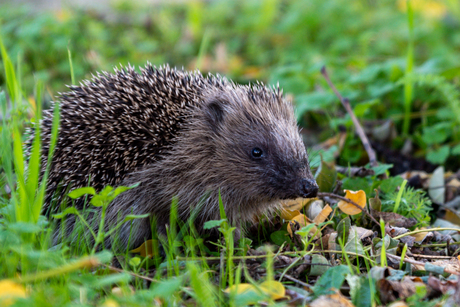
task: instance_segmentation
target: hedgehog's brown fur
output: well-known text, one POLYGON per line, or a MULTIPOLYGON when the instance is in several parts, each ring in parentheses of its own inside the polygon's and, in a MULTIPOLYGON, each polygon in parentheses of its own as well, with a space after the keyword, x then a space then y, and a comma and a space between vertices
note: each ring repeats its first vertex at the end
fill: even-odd
MULTIPOLYGON (((239 225, 252 219, 254 215, 269 211, 282 199, 311 196, 316 194, 317 188, 309 169, 306 151, 297 127, 292 105, 283 98, 281 91, 260 85, 248 86, 236 85, 218 76, 203 77, 199 72, 191 73, 165 67, 155 68, 148 64, 139 75, 132 67, 116 70, 115 74, 103 73, 61 95, 60 100, 61 115, 59 136, 49 178, 45 208, 50 211, 50 204, 62 201, 62 193, 55 195, 58 188, 62 191, 90 185, 100 190, 107 185, 130 185, 139 181, 141 185, 118 196, 108 208, 106 219, 109 228, 128 214, 151 214, 156 217, 161 232, 168 220, 171 201, 174 196, 178 196, 178 213, 185 221, 203 196, 207 195, 198 211, 196 222, 198 229, 205 220, 219 219, 218 194, 220 190, 227 215, 231 223, 239 225), (253 148, 261 148, 264 155, 260 158, 251 157, 253 148)), ((143 219, 123 225, 119 233, 119 239, 123 246, 136 246, 151 235, 150 219, 143 219)), ((47 111, 42 122, 45 157, 51 132, 52 111, 47 111)))

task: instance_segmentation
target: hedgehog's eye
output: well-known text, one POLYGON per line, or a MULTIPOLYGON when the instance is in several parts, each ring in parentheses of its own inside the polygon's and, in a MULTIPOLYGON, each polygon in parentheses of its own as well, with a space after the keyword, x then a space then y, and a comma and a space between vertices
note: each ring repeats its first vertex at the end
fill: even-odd
POLYGON ((263 152, 261 148, 256 147, 252 149, 251 154, 253 158, 259 159, 263 156, 263 152))

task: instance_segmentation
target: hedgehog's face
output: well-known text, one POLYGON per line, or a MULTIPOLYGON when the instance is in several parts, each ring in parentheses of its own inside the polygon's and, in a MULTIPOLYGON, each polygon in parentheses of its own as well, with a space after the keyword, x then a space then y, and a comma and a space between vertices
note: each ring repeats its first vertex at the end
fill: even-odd
POLYGON ((210 99, 204 106, 204 113, 211 135, 213 162, 215 171, 224 170, 220 175, 223 180, 249 197, 269 202, 274 200, 315 197, 318 191, 318 187, 310 171, 306 150, 298 130, 292 106, 274 93, 264 88, 260 89, 249 90, 245 87, 236 89, 229 93, 210 99))

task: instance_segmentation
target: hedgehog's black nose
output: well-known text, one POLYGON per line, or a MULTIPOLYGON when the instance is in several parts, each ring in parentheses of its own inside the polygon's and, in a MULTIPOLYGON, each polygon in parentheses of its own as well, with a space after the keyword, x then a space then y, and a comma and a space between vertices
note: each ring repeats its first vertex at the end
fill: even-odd
POLYGON ((300 182, 301 186, 300 191, 301 189, 301 196, 304 198, 311 198, 316 197, 319 190, 319 188, 317 184, 314 179, 304 179, 306 178, 300 180, 302 181, 300 182))

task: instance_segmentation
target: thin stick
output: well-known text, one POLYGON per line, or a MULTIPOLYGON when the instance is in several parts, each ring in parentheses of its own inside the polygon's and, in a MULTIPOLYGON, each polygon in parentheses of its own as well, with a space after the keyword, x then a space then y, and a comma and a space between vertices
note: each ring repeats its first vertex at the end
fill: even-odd
MULTIPOLYGON (((416 265, 425 266, 426 263, 410 259, 404 258, 403 260, 404 262, 416 265)), ((446 267, 443 268, 444 272, 455 275, 460 275, 460 273, 456 271, 451 270, 446 267)), ((394 258, 392 259, 397 259, 399 262, 401 259, 401 257, 387 253, 387 257, 394 258)))
POLYGON ((407 232, 398 236, 393 237, 393 239, 397 240, 401 238, 406 236, 410 236, 419 233, 427 232, 440 231, 445 231, 447 230, 460 232, 460 229, 451 227, 439 227, 439 228, 421 229, 409 232, 407 232))
POLYGON ((410 254, 409 256, 416 258, 433 259, 451 259, 454 257, 448 256, 439 256, 431 255, 415 254, 410 254))
POLYGON ((154 282, 158 282, 158 280, 153 279, 146 276, 144 276, 128 271, 123 270, 106 264, 100 264, 103 266, 111 270, 121 273, 126 273, 134 277, 142 279, 147 281, 154 282))
POLYGON ((380 224, 373 216, 368 213, 366 209, 360 206, 355 202, 348 198, 336 194, 330 193, 326 193, 323 192, 316 194, 320 197, 330 197, 342 200, 347 202, 358 208, 365 214, 374 222, 378 225, 380 225, 380 224))
POLYGON ((322 66, 321 72, 328 84, 339 99, 343 106, 346 110, 350 116, 356 128, 356 131, 361 140, 366 151, 368 155, 370 164, 373 167, 378 165, 375 153, 363 129, 353 111, 350 105, 348 98, 344 98, 339 92, 329 77, 325 66, 322 66))
POLYGON ((285 278, 294 282, 295 282, 304 287, 306 287, 311 289, 312 287, 312 286, 293 277, 289 275, 286 274, 282 277, 285 278))

